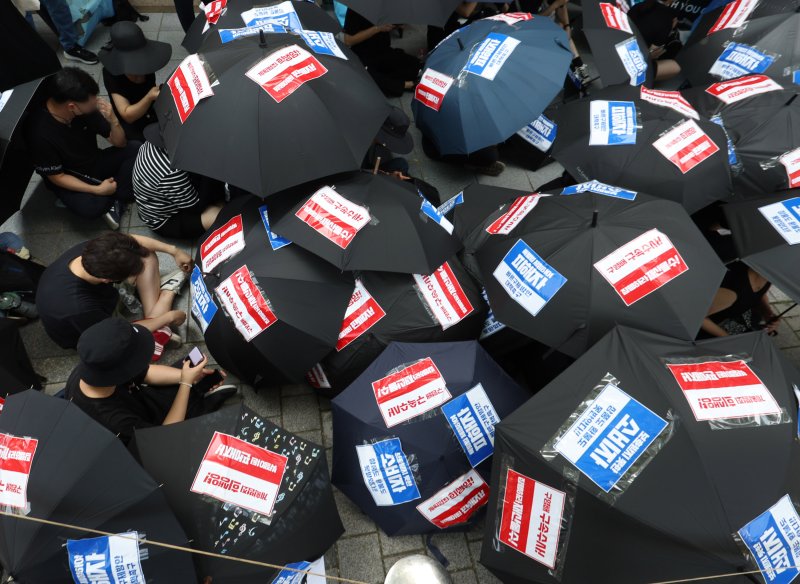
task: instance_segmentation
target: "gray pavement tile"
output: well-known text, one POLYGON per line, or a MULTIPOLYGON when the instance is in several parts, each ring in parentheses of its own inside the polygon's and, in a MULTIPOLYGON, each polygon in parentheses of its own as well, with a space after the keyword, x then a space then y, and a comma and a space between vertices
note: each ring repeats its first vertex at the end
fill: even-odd
POLYGON ((252 388, 246 385, 243 389, 243 394, 245 405, 254 411, 259 415, 266 418, 270 418, 281 415, 280 396, 274 391, 267 391, 263 390, 257 392, 252 388))
POLYGON ((163 31, 177 31, 181 33, 181 41, 183 37, 183 29, 180 24, 177 14, 169 12, 163 14, 163 17, 161 21, 160 30, 163 31))
POLYGON ((800 346, 800 335, 790 328, 789 324, 784 320, 782 320, 779 325, 777 330, 778 334, 772 337, 772 339, 776 346, 781 349, 800 346))
POLYGON ((326 574, 329 576, 338 576, 338 568, 339 564, 338 551, 336 544, 335 544, 325 553, 324 557, 326 570, 326 574))
POLYGON ((35 321, 20 328, 20 333, 30 358, 35 359, 50 357, 67 357, 75 354, 74 349, 64 349, 60 347, 50 339, 40 321, 35 321))
POLYGON ((453 584, 477 584, 478 581, 476 573, 474 570, 466 570, 462 571, 456 572, 450 574, 453 584))
MULTIPOLYGON (((444 556, 449 562, 447 566, 448 571, 456 571, 472 567, 472 560, 465 535, 462 533, 451 533, 447 534, 434 534, 431 540, 431 544, 439 549, 444 556)), ((427 554, 434 557, 428 549, 427 554)))
POLYGON ((320 418, 316 396, 310 395, 305 396, 289 397, 282 398, 282 409, 283 427, 290 432, 297 432, 307 430, 319 430, 321 427, 320 418))
POLYGON ((337 545, 339 557, 340 575, 345 578, 355 579, 373 584, 382 584, 385 574, 380 553, 377 534, 370 534, 340 540, 337 545))
POLYGON ((310 430, 306 431, 302 431, 295 433, 300 437, 305 440, 312 442, 318 445, 322 445, 322 435, 320 430, 310 430))
POLYGON ((313 389, 308 386, 304 384, 289 384, 281 387, 281 395, 285 397, 296 396, 305 396, 314 395, 313 389))
POLYGON ((145 13, 149 18, 149 20, 145 22, 137 22, 140 28, 145 32, 145 36, 149 38, 154 38, 161 27, 162 19, 164 15, 163 13, 158 13, 151 12, 145 13))
POLYGON ((501 581, 498 579, 479 563, 481 542, 474 542, 470 544, 470 552, 474 562, 474 568, 479 584, 500 584, 501 581))
POLYGON ((423 536, 419 535, 393 536, 387 536, 384 532, 379 530, 379 537, 383 556, 389 556, 401 554, 408 555, 412 552, 424 553, 424 547, 423 536))
POLYGON ((327 448, 333 445, 332 413, 333 412, 328 411, 326 412, 321 412, 322 434, 323 434, 324 446, 327 448))
MULTIPOLYGON (((159 32, 157 40, 170 43, 173 47, 172 60, 181 60, 188 56, 188 53, 185 48, 180 45, 185 35, 182 30, 166 30, 162 28, 161 32, 159 32)), ((170 16, 166 13, 165 17, 170 16)), ((162 22, 162 26, 163 28, 163 20, 162 22)))
POLYGON ((368 533, 373 533, 377 531, 375 523, 367 516, 351 501, 342 493, 334 488, 334 496, 341 519, 346 531, 346 537, 368 533))
POLYGON ((50 357, 39 359, 31 359, 34 370, 47 378, 47 382, 51 384, 61 384, 62 389, 71 371, 77 366, 78 362, 77 354, 58 357, 50 357))

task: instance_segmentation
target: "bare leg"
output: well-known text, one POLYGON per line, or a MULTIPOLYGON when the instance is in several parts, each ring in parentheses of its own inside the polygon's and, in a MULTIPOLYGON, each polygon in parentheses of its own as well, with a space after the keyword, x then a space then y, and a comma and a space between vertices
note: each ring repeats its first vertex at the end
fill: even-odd
POLYGON ((160 290, 160 276, 158 259, 155 254, 151 252, 144 260, 145 267, 142 272, 136 279, 136 285, 142 305, 145 318, 152 318, 160 316, 171 310, 175 295, 173 291, 164 291, 160 290))
POLYGON ((209 229, 215 220, 222 207, 221 205, 211 205, 202 212, 201 217, 201 223, 204 229, 209 229))
POLYGON ((674 77, 680 73, 681 69, 680 65, 675 60, 669 59, 656 61, 656 71, 655 80, 658 81, 667 80, 674 77))

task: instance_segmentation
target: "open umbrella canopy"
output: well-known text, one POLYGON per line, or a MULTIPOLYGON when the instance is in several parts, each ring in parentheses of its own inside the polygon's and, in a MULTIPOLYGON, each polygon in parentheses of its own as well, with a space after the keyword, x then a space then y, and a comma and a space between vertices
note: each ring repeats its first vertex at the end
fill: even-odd
POLYGON ((306 30, 336 34, 342 31, 339 23, 315 3, 302 0, 269 0, 265 2, 252 0, 227 0, 220 14, 216 9, 215 2, 208 2, 213 10, 208 13, 202 12, 198 15, 187 32, 182 45, 191 53, 218 46, 244 36, 258 35, 258 28, 263 27, 268 31, 306 30))
MULTIPOLYGON (((792 389, 800 384, 800 375, 762 332, 695 342, 685 342, 620 326, 589 350, 582 358, 497 426, 490 498, 480 562, 506 583, 654 582, 740 572, 761 568, 777 569, 777 557, 795 564, 791 543, 800 524, 794 505, 800 500, 800 447, 796 437, 797 402, 792 389), (737 533, 759 564, 751 563, 732 535, 737 533), (777 525, 791 522, 794 527, 782 531, 777 525)), ((718 579, 729 584, 753 581, 743 575, 718 579)))
POLYGON ((500 322, 530 337, 571 356, 578 356, 617 324, 626 324, 688 340, 694 338, 723 277, 724 267, 684 210, 675 203, 639 193, 624 197, 590 192, 556 196, 533 195, 520 198, 489 216, 483 224, 483 242, 477 246, 476 259, 494 316, 500 322))
POLYGON ((374 24, 425 24, 439 27, 443 27, 455 9, 460 4, 460 0, 343 0, 342 4, 355 11, 374 24))
POLYGON ((254 376, 276 369, 290 379, 300 380, 308 370, 336 345, 342 320, 353 290, 353 279, 297 245, 275 240, 267 230, 270 215, 267 206, 257 198, 246 196, 235 200, 224 208, 206 234, 201 238, 192 279, 193 297, 192 312, 204 332, 213 355, 217 346, 236 363, 242 361, 241 367, 254 376), (267 364, 261 370, 259 363, 267 364))
POLYGON ((596 179, 605 183, 642 191, 681 203, 691 214, 715 201, 729 198, 732 193, 730 166, 726 152, 727 138, 723 127, 702 118, 679 92, 650 91, 646 88, 617 86, 593 92, 591 97, 563 105, 557 110, 558 134, 553 146, 552 155, 576 180, 585 181, 596 179))
POLYGON ((453 226, 437 212, 435 207, 421 195, 413 184, 390 176, 357 172, 311 186, 297 204, 284 214, 274 214, 274 231, 342 270, 368 270, 407 273, 431 273, 460 249, 459 240, 452 235, 453 226))
POLYGON ((790 84, 800 58, 800 49, 795 41, 800 30, 800 0, 743 1, 731 2, 708 11, 699 18, 691 35, 677 56, 683 72, 693 85, 701 85, 717 80, 725 80, 752 74, 764 74, 790 84))
POLYGON ((599 2, 595 0, 590 0, 582 4, 583 29, 604 86, 627 85, 652 87, 655 71, 655 66, 650 57, 649 47, 636 27, 615 2, 599 2))
POLYGON ((390 111, 389 105, 356 56, 336 40, 321 45, 294 34, 263 34, 244 38, 186 58, 171 77, 155 104, 162 135, 173 166, 230 183, 256 195, 265 196, 317 178, 360 168, 364 156, 390 111))
POLYGON ((796 302, 800 302, 800 281, 797 276, 800 263, 800 189, 794 189, 776 195, 740 202, 726 204, 722 207, 738 253, 742 261, 774 284, 796 302))
MULTIPOLYGON (((214 413, 175 424, 136 431, 133 448, 147 471, 163 484, 163 492, 179 520, 191 537, 194 549, 281 565, 315 560, 323 555, 344 531, 334 501, 323 447, 286 431, 243 406, 225 408, 214 413)), ((272 581, 278 571, 245 563, 199 555, 195 557, 201 577, 211 577, 215 584, 247 584, 272 581)))
POLYGON ((427 58, 426 68, 416 89, 412 109, 416 124, 434 143, 441 154, 466 154, 504 141, 538 117, 561 89, 572 57, 564 31, 547 18, 535 18, 525 12, 480 19, 456 31, 438 45, 427 58))
POLYGON ((333 401, 333 482, 389 535, 409 534, 468 528, 488 498, 489 461, 493 451, 494 425, 521 405, 531 395, 512 380, 475 341, 456 343, 392 343, 358 379, 333 401))
POLYGON ((136 541, 144 538, 176 546, 189 547, 186 535, 170 509, 160 485, 138 465, 119 439, 98 424, 71 402, 30 390, 7 397, 0 418, 0 450, 3 454, 0 469, 1 500, 4 510, 32 518, 53 521, 126 536, 96 538, 84 531, 0 516, 0 560, 7 576, 22 584, 60 584, 80 573, 86 582, 88 572, 98 581, 110 582, 122 562, 128 582, 174 582, 178 584, 193 584, 197 582, 190 554, 136 541))
POLYGON ((530 193, 526 191, 477 183, 473 183, 443 205, 448 206, 444 209, 440 208, 453 222, 455 235, 462 241, 466 241, 468 236, 488 215, 497 210, 504 204, 510 202, 519 197, 530 193))

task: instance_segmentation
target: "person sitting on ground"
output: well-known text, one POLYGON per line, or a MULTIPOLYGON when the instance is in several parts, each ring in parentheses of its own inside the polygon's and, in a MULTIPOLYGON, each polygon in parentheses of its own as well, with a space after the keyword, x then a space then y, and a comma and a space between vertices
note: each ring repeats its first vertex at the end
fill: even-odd
POLYGON ((433 51, 436 46, 449 35, 462 26, 461 21, 469 18, 475 11, 479 2, 461 2, 450 16, 447 21, 444 27, 427 26, 427 48, 428 52, 433 51))
POLYGON ((171 424, 217 410, 227 398, 236 393, 235 385, 210 385, 215 382, 212 370, 205 368, 208 360, 205 356, 194 366, 188 358, 174 367, 149 364, 154 347, 153 337, 143 326, 129 323, 120 318, 109 318, 88 328, 81 336, 78 344, 79 364, 71 373, 65 386, 65 396, 92 418, 128 444, 137 429, 171 424))
POLYGON ((771 284, 766 278, 740 261, 730 263, 720 287, 702 324, 700 338, 719 337, 759 330, 765 330, 770 334, 776 334, 781 319, 776 316, 770 304, 767 294, 771 284))
POLYGON ((656 67, 655 80, 661 81, 670 79, 678 75, 681 70, 680 66, 674 58, 682 46, 677 33, 678 20, 674 9, 656 0, 646 0, 632 7, 628 13, 630 20, 634 23, 649 47, 650 55, 656 67))
POLYGON ((378 86, 386 96, 399 97, 406 91, 412 91, 418 77, 421 64, 417 58, 391 46, 391 31, 398 27, 393 24, 374 25, 350 7, 346 16, 344 30, 344 41, 360 59, 378 86))
POLYGON ((110 229, 118 229, 125 202, 133 198, 131 182, 132 169, 139 142, 127 142, 123 129, 110 104, 105 100, 96 98, 100 88, 88 73, 78 68, 66 67, 50 76, 44 83, 46 98, 44 106, 31 112, 26 126, 27 142, 35 169, 44 179, 45 184, 69 210, 82 217, 94 219, 103 215, 110 229), (101 150, 97 144, 96 135, 106 138, 113 146, 101 150))
POLYGON ((388 173, 399 172, 404 175, 409 173, 409 163, 404 157, 395 157, 394 154, 409 154, 413 149, 413 138, 408 132, 410 121, 407 115, 400 109, 393 106, 389 115, 383 124, 362 162, 362 169, 373 171, 378 164, 378 170, 388 173))
POLYGON ((147 141, 140 148, 133 171, 133 188, 140 218, 151 230, 165 237, 180 238, 196 238, 202 235, 213 223, 222 207, 225 197, 224 183, 193 175, 185 171, 172 168, 157 123, 144 128, 147 141))
POLYGON ((424 153, 430 158, 438 161, 461 165, 467 170, 479 174, 490 176, 499 176, 506 168, 505 164, 499 160, 500 156, 499 149, 497 145, 488 146, 466 155, 458 154, 449 154, 445 155, 441 154, 434 142, 423 133, 422 145, 424 153))
POLYGON ((125 132, 127 139, 131 140, 144 141, 143 131, 146 126, 157 121, 153 105, 159 94, 159 88, 156 84, 155 73, 167 64, 172 54, 172 47, 167 43, 148 40, 140 28, 132 22, 122 21, 114 24, 111 30, 109 45, 100 51, 99 58, 103 66, 103 83, 110 98, 112 107, 125 132))
POLYGON ((45 270, 40 279, 36 301, 40 318, 49 337, 60 346, 67 349, 76 347, 80 335, 89 327, 113 315, 121 296, 113 284, 132 279, 141 301, 144 319, 139 323, 152 332, 171 325, 178 326, 186 320, 186 313, 180 310, 172 310, 173 301, 180 291, 192 266, 192 257, 178 248, 144 236, 109 232, 89 241, 78 244, 66 251, 45 270), (159 263, 156 252, 166 253, 173 256, 178 269, 160 280, 159 263))

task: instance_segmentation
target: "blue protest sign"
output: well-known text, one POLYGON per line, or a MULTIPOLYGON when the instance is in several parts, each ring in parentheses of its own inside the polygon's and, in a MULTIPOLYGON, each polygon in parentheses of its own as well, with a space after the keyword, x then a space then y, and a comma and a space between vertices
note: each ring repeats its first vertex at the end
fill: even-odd
POLYGON ((458 205, 463 204, 464 200, 464 196, 463 191, 460 192, 443 203, 437 208, 437 212, 441 215, 445 215, 455 208, 458 205))
POLYGON ((630 85, 635 86, 641 85, 645 81, 647 68, 647 62, 639 47, 636 37, 630 37, 630 38, 615 45, 615 48, 622 64, 629 76, 630 80, 630 85))
POLYGON ((213 319, 218 309, 204 282, 202 274, 199 268, 195 266, 191 274, 192 302, 191 309, 192 313, 204 333, 213 319))
POLYGON ((601 195, 632 201, 636 198, 637 192, 624 189, 603 183, 599 181, 594 180, 566 187, 562 191, 561 195, 572 195, 585 192, 590 192, 601 195))
POLYGON ((256 26, 233 29, 219 29, 218 31, 222 45, 237 39, 252 36, 257 36, 262 30, 266 33, 285 33, 287 28, 273 23, 267 23, 260 26, 256 26))
POLYGON ((511 54, 520 42, 520 41, 503 34, 493 32, 488 34, 484 40, 474 49, 472 55, 463 70, 493 81, 497 74, 511 54))
POLYGON ((795 70, 792 75, 792 80, 794 84, 796 84, 800 85, 800 70, 795 70))
POLYGON ((280 25, 289 29, 300 30, 303 28, 299 18, 291 2, 287 0, 276 5, 256 7, 241 13, 242 18, 246 26, 259 26, 265 24, 275 24, 280 25))
MULTIPOLYGON (((489 310, 483 324, 481 333, 478 340, 482 340, 507 327, 495 318, 492 308, 489 305, 489 310)), ((487 305, 490 303, 484 287, 481 292, 483 298, 487 305)))
POLYGON ((731 79, 750 74, 765 72, 774 62, 775 57, 746 44, 731 42, 724 49, 708 72, 723 79, 731 79))
POLYGON ((145 584, 145 579, 141 567, 138 542, 138 534, 134 532, 127 532, 119 535, 75 540, 67 540, 67 546, 68 560, 73 580, 77 584, 145 584))
MULTIPOLYGON (((304 573, 284 569, 273 579, 272 584, 302 584, 305 582, 306 574, 304 573)), ((308 571, 312 563, 305 561, 286 564, 286 568, 292 568, 296 570, 308 571)))
POLYGON ((737 533, 751 553, 765 581, 770 584, 789 584, 800 574, 800 519, 789 495, 785 495, 774 505, 740 529, 737 533))
POLYGON ((510 297, 534 317, 553 297, 568 280, 546 262, 529 246, 522 240, 518 240, 508 252, 494 271, 493 275, 510 297))
POLYGON ((555 449, 574 465, 593 482, 606 492, 610 491, 667 426, 667 422, 613 384, 607 384, 555 444, 555 449))
POLYGON ((308 31, 302 30, 300 35, 306 43, 315 53, 332 56, 345 60, 347 60, 347 57, 336 42, 334 35, 330 32, 308 31))
POLYGON ((546 152, 549 150, 557 136, 557 124, 542 114, 535 120, 517 132, 519 136, 542 152, 546 152))
POLYGON ((274 234, 271 230, 268 215, 268 210, 266 205, 261 205, 259 209, 263 224, 267 233, 268 239, 273 251, 276 251, 292 243, 291 241, 278 235, 274 234))
POLYGON ((494 427, 500 420, 482 385, 478 384, 467 392, 452 399, 441 407, 442 412, 453 431, 472 467, 475 467, 493 454, 494 446, 494 427))
POLYGON ((373 444, 356 446, 357 453, 364 483, 378 506, 385 506, 396 505, 419 499, 420 493, 410 467, 399 438, 391 438, 373 444))
POLYGON ((454 227, 452 223, 431 204, 428 200, 423 197, 420 210, 425 215, 430 218, 451 235, 453 233, 454 227))
POLYGON ((759 210, 765 218, 778 233, 785 239, 788 244, 793 245, 800 244, 800 197, 796 197, 786 200, 760 207, 759 210))
POLYGON ((634 102, 626 101, 616 101, 594 100, 590 102, 590 145, 631 145, 636 143, 637 123, 637 115, 634 102))
POLYGON ((718 114, 711 117, 710 121, 722 127, 726 137, 727 143, 728 161, 730 166, 735 166, 738 162, 738 158, 735 151, 733 142, 728 132, 723 123, 722 117, 718 114))

